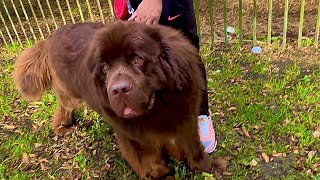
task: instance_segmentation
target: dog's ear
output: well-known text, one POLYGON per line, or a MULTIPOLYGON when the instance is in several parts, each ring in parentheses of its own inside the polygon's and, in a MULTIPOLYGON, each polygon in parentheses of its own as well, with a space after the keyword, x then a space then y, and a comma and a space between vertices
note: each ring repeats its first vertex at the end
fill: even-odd
POLYGON ((199 69, 201 60, 198 51, 181 32, 169 27, 166 27, 159 25, 148 28, 144 31, 152 38, 156 41, 160 43, 160 53, 158 58, 165 75, 166 81, 171 88, 177 90, 181 90, 190 87, 191 84, 197 84, 201 87, 203 82, 201 75, 200 68, 199 69), (193 82, 196 78, 198 82, 193 82))

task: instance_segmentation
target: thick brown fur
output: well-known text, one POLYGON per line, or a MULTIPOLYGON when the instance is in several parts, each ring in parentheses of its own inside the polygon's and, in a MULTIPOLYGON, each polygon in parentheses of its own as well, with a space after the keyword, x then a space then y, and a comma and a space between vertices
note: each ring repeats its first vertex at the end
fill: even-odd
POLYGON ((20 54, 19 60, 15 64, 13 75, 17 89, 21 92, 24 98, 28 100, 34 100, 40 98, 43 92, 49 88, 51 84, 51 77, 49 68, 48 63, 48 53, 46 52, 45 43, 44 41, 41 41, 32 47, 27 49, 20 54))
POLYGON ((165 162, 164 156, 168 155, 180 160, 186 160, 192 170, 199 170, 213 173, 217 175, 226 169, 226 164, 224 160, 213 160, 204 150, 199 139, 197 123, 198 108, 200 103, 201 92, 204 83, 201 77, 199 67, 200 59, 197 51, 181 33, 168 27, 157 25, 152 26, 133 22, 116 22, 109 25, 105 25, 98 23, 84 23, 65 26, 59 29, 44 41, 39 42, 32 47, 25 50, 17 60, 13 74, 17 88, 24 98, 32 100, 40 97, 45 90, 52 88, 59 100, 59 106, 53 117, 52 122, 53 129, 56 134, 64 134, 72 123, 71 118, 72 111, 83 102, 106 119, 112 126, 116 134, 120 150, 125 158, 138 175, 142 178, 160 179, 166 177, 170 171, 165 162))

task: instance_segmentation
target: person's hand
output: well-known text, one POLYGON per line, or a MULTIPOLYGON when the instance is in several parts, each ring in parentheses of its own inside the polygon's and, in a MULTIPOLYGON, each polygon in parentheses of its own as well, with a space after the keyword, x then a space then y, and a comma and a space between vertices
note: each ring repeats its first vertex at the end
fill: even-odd
POLYGON ((162 9, 162 0, 143 0, 140 4, 136 10, 128 20, 129 21, 135 21, 144 23, 149 24, 157 24, 159 21, 161 15, 162 9))

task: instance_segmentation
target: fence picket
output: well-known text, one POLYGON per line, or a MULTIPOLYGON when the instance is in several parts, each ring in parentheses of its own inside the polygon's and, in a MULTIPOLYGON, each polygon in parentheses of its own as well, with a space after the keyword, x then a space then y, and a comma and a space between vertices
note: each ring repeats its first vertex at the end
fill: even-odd
POLYGON ((285 0, 285 4, 284 17, 283 33, 283 48, 286 48, 286 44, 287 32, 288 16, 289 4, 289 0, 285 0))
POLYGON ((96 0, 98 7, 100 15, 101 20, 104 25, 105 23, 105 21, 103 13, 100 2, 100 0, 96 0))
POLYGON ((84 18, 81 6, 79 2, 79 0, 76 0, 76 1, 78 8, 78 9, 80 13, 81 21, 84 22, 85 21, 84 18))
POLYGON ((72 11, 70 5, 69 0, 66 0, 67 5, 71 19, 72 19, 72 23, 74 24, 75 23, 75 19, 74 19, 72 11))
POLYGON ((60 4, 59 0, 56 0, 58 7, 60 13, 63 21, 63 24, 66 25, 66 19, 65 19, 63 11, 60 4))
POLYGON ((92 22, 94 21, 93 14, 92 13, 91 6, 89 0, 86 0, 86 4, 87 4, 90 17, 92 22))
POLYGON ((55 19, 51 6, 49 0, 46 0, 48 8, 49 8, 49 11, 51 15, 51 17, 54 23, 56 30, 58 27, 58 26, 55 19))
POLYGON ((242 44, 243 34, 243 21, 242 6, 242 0, 239 0, 239 4, 238 17, 239 15, 238 19, 239 23, 238 27, 239 31, 239 40, 240 44, 242 44))
POLYGON ((268 45, 271 45, 272 41, 271 43, 271 39, 272 37, 271 38, 272 30, 272 15, 273 3, 272 5, 273 1, 271 0, 269 0, 268 5, 268 38, 267 36, 268 45))
POLYGON ((6 5, 3 0, 2 1, 2 3, 8 18, 10 22, 12 27, 17 39, 20 44, 21 46, 22 44, 22 42, 16 28, 14 23, 13 22, 10 14, 6 6, 6 5))
POLYGON ((256 29, 257 25, 257 4, 256 0, 254 0, 253 3, 253 45, 256 46, 257 38, 257 27, 256 29))
POLYGON ((20 5, 23 11, 25 17, 27 21, 31 32, 35 41, 37 41, 37 36, 36 36, 32 26, 29 19, 28 14, 27 14, 24 6, 22 2, 22 0, 19 0, 20 5))
POLYGON ((226 45, 228 43, 227 30, 227 3, 226 1, 228 0, 223 0, 223 13, 224 27, 224 41, 226 45))
POLYGON ((46 18, 44 14, 42 6, 40 2, 40 0, 37 0, 38 6, 41 12, 42 16, 42 17, 47 28, 49 34, 51 34, 51 30, 49 26, 46 18))
POLYGON ((12 44, 13 43, 14 43, 13 39, 9 30, 6 24, 6 22, 5 22, 1 12, 0 10, 0 18, 4 26, 8 36, 9 36, 9 38, 12 44))
POLYGON ((196 18, 197 30, 198 36, 201 37, 201 33, 200 22, 200 9, 199 0, 195 0, 194 3, 195 14, 196 18))
POLYGON ((0 28, 0 34, 2 39, 5 46, 8 46, 8 44, 3 33, 2 32, 0 28))
POLYGON ((320 24, 320 0, 318 6, 317 21, 316 26, 315 41, 315 46, 318 47, 319 45, 319 38, 320 24))
POLYGON ((212 50, 214 47, 214 43, 215 37, 214 39, 215 34, 214 29, 214 25, 213 10, 213 3, 212 1, 214 0, 208 0, 209 15, 210 25, 211 42, 211 46, 212 50))
POLYGON ((36 15, 34 11, 34 9, 31 2, 29 1, 31 0, 28 0, 29 5, 32 12, 33 16, 35 20, 40 33, 42 39, 44 39, 44 35, 40 26, 36 15))
POLYGON ((11 0, 12 7, 14 8, 14 13, 15 11, 16 17, 17 17, 21 28, 23 32, 24 36, 28 42, 29 40, 29 39, 26 33, 25 29, 23 25, 20 17, 14 2, 12 1, 14 0, 11 0))
POLYGON ((302 40, 303 26, 304 18, 305 0, 301 0, 301 4, 300 15, 299 26, 298 41, 298 47, 301 47, 302 40))

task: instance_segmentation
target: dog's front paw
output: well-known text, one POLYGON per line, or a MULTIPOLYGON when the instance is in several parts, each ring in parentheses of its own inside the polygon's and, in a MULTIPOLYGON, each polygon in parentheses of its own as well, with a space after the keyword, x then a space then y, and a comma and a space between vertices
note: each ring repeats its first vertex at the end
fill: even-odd
POLYGON ((53 130, 55 135, 62 136, 63 136, 71 132, 73 130, 69 127, 65 126, 59 126, 59 127, 53 130))
POLYGON ((227 170, 228 162, 226 159, 222 158, 218 158, 218 159, 212 161, 212 168, 213 166, 212 172, 217 179, 220 178, 221 174, 227 170))

